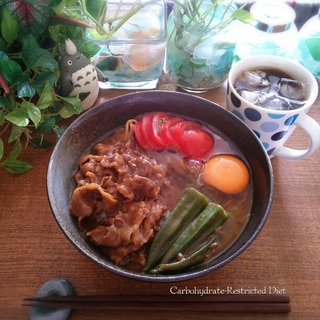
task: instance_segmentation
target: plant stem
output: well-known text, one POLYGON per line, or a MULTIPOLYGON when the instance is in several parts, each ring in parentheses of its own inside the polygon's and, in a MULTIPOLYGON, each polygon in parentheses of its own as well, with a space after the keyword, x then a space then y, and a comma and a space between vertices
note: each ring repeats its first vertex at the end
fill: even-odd
POLYGON ((102 25, 101 25, 99 21, 98 21, 91 15, 87 9, 86 5, 85 0, 81 0, 80 3, 83 13, 90 19, 95 23, 97 30, 100 33, 104 33, 104 29, 102 25))
MULTIPOLYGON (((191 0, 187 2, 187 6, 182 4, 177 1, 178 6, 180 6, 181 18, 181 26, 187 30, 191 27, 194 31, 195 29, 198 33, 198 37, 194 37, 194 33, 190 32, 188 37, 186 38, 185 42, 189 47, 194 48, 199 44, 211 36, 213 32, 219 32, 229 24, 233 19, 232 17, 228 18, 225 18, 228 13, 232 7, 234 1, 230 0, 227 2, 216 1, 212 1, 212 4, 201 14, 200 11, 201 7, 206 0, 198 1, 196 2, 191 0), (220 5, 225 5, 225 7, 221 17, 217 17, 217 11, 220 5), (184 26, 183 17, 184 16, 188 18, 187 22, 184 26), (192 38, 195 38, 192 43, 190 43, 192 38), (208 21, 205 20, 211 15, 208 21), (214 25, 213 23, 216 18, 216 22, 214 25)), ((175 41, 180 40, 180 33, 177 34, 175 41)))
MULTIPOLYGON (((111 32, 112 33, 116 32, 122 25, 139 11, 146 6, 153 3, 157 2, 157 0, 152 0, 143 2, 139 1, 136 1, 132 7, 126 14, 121 17, 120 16, 120 21, 114 26, 112 27, 111 32)), ((108 24, 112 26, 112 22, 119 18, 116 13, 115 18, 113 16, 113 20, 107 20, 108 24)), ((118 5, 117 14, 120 10, 120 8, 122 4, 122 0, 120 0, 118 5)))
POLYGON ((2 131, 0 131, 0 137, 4 134, 9 127, 10 126, 10 122, 7 122, 7 124, 6 122, 2 131))

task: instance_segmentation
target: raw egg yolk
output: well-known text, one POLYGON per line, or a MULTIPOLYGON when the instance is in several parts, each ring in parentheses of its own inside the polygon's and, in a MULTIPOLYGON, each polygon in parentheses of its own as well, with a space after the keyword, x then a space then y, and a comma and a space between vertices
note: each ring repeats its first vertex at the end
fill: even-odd
POLYGON ((205 164, 203 172, 203 179, 205 183, 225 193, 232 194, 236 194, 241 192, 245 190, 249 183, 249 171, 244 162, 235 156, 229 155, 218 155, 213 157, 205 164))

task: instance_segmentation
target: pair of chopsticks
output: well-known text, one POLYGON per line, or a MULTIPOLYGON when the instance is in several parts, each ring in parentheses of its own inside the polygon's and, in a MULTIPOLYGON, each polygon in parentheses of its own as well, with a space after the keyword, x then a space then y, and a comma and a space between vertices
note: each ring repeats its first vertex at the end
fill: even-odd
POLYGON ((148 311, 193 311, 229 313, 288 313, 291 311, 290 302, 289 295, 277 294, 247 295, 230 295, 206 295, 202 296, 192 295, 153 295, 149 296, 119 295, 101 295, 79 296, 52 296, 24 298, 22 306, 28 306, 45 308, 74 309, 125 310, 148 311))

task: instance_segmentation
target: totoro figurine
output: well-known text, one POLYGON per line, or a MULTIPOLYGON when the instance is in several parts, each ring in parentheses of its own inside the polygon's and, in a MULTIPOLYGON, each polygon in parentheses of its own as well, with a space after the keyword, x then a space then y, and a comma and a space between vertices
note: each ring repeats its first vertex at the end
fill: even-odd
POLYGON ((174 75, 169 71, 167 72, 163 71, 157 82, 156 89, 161 90, 176 91, 177 89, 177 83, 174 75))
POLYGON ((78 51, 74 43, 69 39, 65 40, 66 53, 61 52, 60 69, 60 94, 65 97, 72 96, 79 96, 82 106, 83 111, 89 109, 96 101, 99 91, 99 87, 98 80, 105 81, 106 80, 84 55, 78 51))

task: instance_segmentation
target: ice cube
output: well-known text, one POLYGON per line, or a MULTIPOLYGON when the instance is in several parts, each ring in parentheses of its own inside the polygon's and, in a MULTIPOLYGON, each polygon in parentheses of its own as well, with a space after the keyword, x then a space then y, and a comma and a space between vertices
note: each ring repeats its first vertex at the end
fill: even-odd
POLYGON ((287 99, 283 97, 273 94, 262 94, 259 98, 256 104, 257 105, 264 108, 272 110, 290 110, 292 109, 291 105, 287 99))
POLYGON ((259 99, 261 95, 261 92, 254 91, 250 91, 243 89, 239 89, 238 92, 240 95, 242 97, 247 101, 251 103, 256 104, 259 99))
POLYGON ((281 78, 279 82, 279 93, 284 97, 289 98, 293 100, 304 100, 305 98, 305 86, 303 82, 298 80, 294 80, 286 78, 281 78))
POLYGON ((291 106, 291 109, 297 109, 303 107, 305 105, 305 101, 295 100, 291 99, 287 99, 291 106))
POLYGON ((254 70, 252 71, 247 71, 243 72, 242 77, 243 82, 252 87, 267 87, 271 84, 270 83, 267 77, 268 76, 266 72, 258 70, 254 70))

